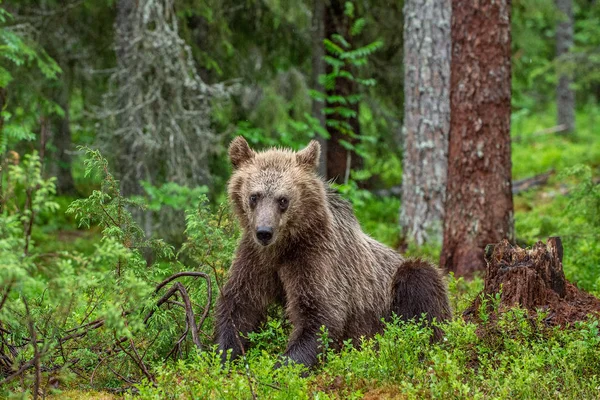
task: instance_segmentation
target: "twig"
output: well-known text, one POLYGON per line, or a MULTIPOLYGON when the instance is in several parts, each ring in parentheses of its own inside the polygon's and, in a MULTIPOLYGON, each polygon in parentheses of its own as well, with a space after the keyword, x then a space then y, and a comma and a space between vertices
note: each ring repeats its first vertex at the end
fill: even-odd
POLYGON ((143 359, 139 354, 135 345, 133 338, 130 338, 130 344, 134 354, 139 362, 139 364, 142 368, 142 370, 147 377, 153 382, 155 382, 154 378, 149 372, 143 361, 143 359))
POLYGON ((115 375, 120 379, 130 384, 137 384, 138 382, 133 381, 127 378, 116 371, 110 366, 110 362, 107 366, 111 371, 114 375, 115 375))
MULTIPOLYGON (((155 383, 155 379, 154 378, 148 371, 143 361, 139 360, 136 356, 129 352, 122 346, 121 341, 119 341, 115 334, 115 340, 118 347, 136 363, 140 369, 149 380, 155 383)), ((131 345, 137 355, 137 351, 135 351, 135 346, 133 345, 133 341, 131 338, 131 345)))
POLYGON ((41 382, 41 365, 40 358, 41 358, 37 343, 37 334, 27 301, 24 296, 22 299, 25 307, 28 324, 29 329, 32 341, 31 341, 34 351, 33 365, 35 369, 35 374, 33 394, 33 399, 37 400, 39 393, 41 382))
POLYGON ((236 333, 234 335, 238 344, 240 347, 245 368, 245 374, 248 381, 249 386, 253 400, 257 399, 252 383, 252 378, 251 373, 245 352, 244 347, 239 336, 237 327, 234 322, 230 314, 229 319, 236 333))
POLYGON ((94 387, 93 386, 93 380, 96 372, 100 366, 108 357, 104 357, 106 358, 101 358, 99 362, 96 366, 92 372, 92 373, 90 377, 90 386, 94 387))
MULTIPOLYGON (((95 322, 93 323, 86 324, 86 328, 84 331, 77 333, 73 333, 59 339, 59 343, 63 343, 69 340, 76 338, 82 337, 84 336, 91 330, 97 329, 103 326, 105 322, 104 319, 100 319, 102 320, 93 321, 95 322)), ((78 327, 77 329, 81 328, 82 327, 78 327)))
POLYGON ((34 367, 35 363, 35 356, 34 359, 29 360, 29 361, 24 364, 15 372, 0 382, 0 387, 6 384, 19 377, 22 373, 31 368, 34 367))
POLYGON ((189 325, 186 318, 186 325, 185 329, 183 333, 179 339, 165 358, 165 362, 171 355, 175 353, 173 352, 179 351, 180 347, 181 344, 186 337, 189 331, 189 325))
MULTIPOLYGON (((177 287, 173 286, 157 301, 156 308, 157 308, 168 300, 178 289, 177 287)), ((155 312, 155 308, 149 311, 144 320, 144 324, 146 324, 151 317, 155 312)))
POLYGON ((2 309, 7 299, 10 292, 15 281, 15 277, 12 277, 10 281, 8 283, 5 291, 4 292, 2 299, 0 302, 0 310, 2 309))

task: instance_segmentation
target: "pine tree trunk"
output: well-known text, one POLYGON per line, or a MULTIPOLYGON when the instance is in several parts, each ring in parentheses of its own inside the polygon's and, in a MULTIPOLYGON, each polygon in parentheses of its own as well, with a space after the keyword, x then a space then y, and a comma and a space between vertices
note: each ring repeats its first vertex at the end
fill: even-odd
MULTIPOLYGON (((558 78, 557 95, 557 124, 566 126, 568 132, 575 130, 575 94, 573 88, 571 90, 572 80, 569 74, 561 73, 558 78)), ((560 20, 556 29, 556 56, 562 58, 566 58, 573 44, 573 19, 572 0, 556 0, 556 6, 560 13, 560 20)))
POLYGON ((60 90, 58 103, 64 112, 64 116, 59 119, 56 123, 57 127, 53 142, 56 148, 56 160, 57 192, 60 194, 73 194, 76 192, 71 170, 72 161, 71 152, 72 141, 71 140, 70 117, 70 81, 73 69, 70 65, 69 67, 63 67, 63 75, 65 75, 64 83, 60 90))
POLYGON ((400 224, 405 238, 419 245, 433 241, 441 242, 442 227, 446 186, 448 138, 450 127, 450 50, 451 0, 407 0, 404 7, 404 67, 405 71, 404 88, 404 125, 403 130, 404 148, 402 194, 402 205, 400 217, 400 224))
MULTIPOLYGON (((313 9, 312 34, 312 59, 311 86, 315 91, 324 92, 324 88, 319 82, 319 76, 325 73, 325 65, 323 58, 325 54, 323 40, 325 37, 324 26, 325 0, 314 0, 313 9)), ((321 152, 319 166, 319 174, 322 176, 327 176, 327 140, 319 136, 317 139, 321 146, 321 152)), ((313 99, 312 104, 312 116, 317 119, 322 127, 325 128, 325 117, 323 113, 323 102, 313 99)))
MULTIPOLYGON (((131 48, 130 44, 134 37, 133 17, 137 4, 136 0, 117 0, 116 6, 117 10, 115 22, 115 50, 118 68, 126 68, 130 56, 128 53, 131 48)), ((124 195, 140 194, 140 188, 138 182, 140 175, 139 171, 131 166, 135 164, 129 160, 137 155, 131 154, 131 144, 122 137, 118 136, 118 149, 120 149, 120 154, 115 154, 121 185, 121 190, 124 195)), ((135 101, 130 98, 130 94, 125 91, 120 94, 118 101, 118 108, 123 111, 132 105, 135 101)), ((118 115, 118 127, 122 127, 132 123, 132 121, 127 121, 125 117, 132 117, 129 113, 118 115)), ((121 78, 116 84, 120 86, 124 86, 128 83, 121 78)))
POLYGON ((450 100, 451 114, 447 192, 444 223, 444 234, 441 265, 457 275, 470 275, 473 271, 484 270, 484 247, 490 243, 497 243, 504 239, 513 240, 513 206, 511 190, 510 127, 511 95, 511 73, 510 0, 491 2, 473 2, 469 0, 452 0, 452 27, 451 96, 450 100))
MULTIPOLYGON (((336 128, 327 126, 330 137, 327 143, 327 154, 326 158, 327 168, 327 178, 339 183, 345 182, 351 169, 360 169, 362 166, 362 159, 356 154, 351 151, 349 151, 340 144, 340 140, 344 140, 353 144, 357 143, 357 140, 341 132, 336 128)), ((331 0, 325 10, 324 22, 325 30, 325 37, 329 38, 334 34, 340 34, 351 44, 351 38, 349 33, 350 25, 348 19, 344 14, 344 9, 345 1, 341 0, 331 0)), ((354 81, 343 78, 338 78, 334 89, 326 91, 327 96, 339 96, 346 97, 357 92, 358 88, 354 81)), ((360 135, 359 117, 347 119, 355 135, 360 135)), ((345 105, 355 111, 358 116, 359 107, 358 103, 345 105)), ((331 72, 331 66, 327 65, 327 73, 331 72)))

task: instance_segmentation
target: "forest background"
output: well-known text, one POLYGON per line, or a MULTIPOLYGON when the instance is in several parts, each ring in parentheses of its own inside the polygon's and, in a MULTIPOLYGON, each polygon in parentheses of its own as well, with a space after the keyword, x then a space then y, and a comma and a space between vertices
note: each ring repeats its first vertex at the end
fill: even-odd
MULTIPOLYGON (((544 310, 533 320, 517 307, 493 322, 481 311, 479 326, 460 317, 482 288, 483 269, 459 271, 446 262, 443 200, 449 143, 434 142, 449 135, 453 108, 451 84, 454 29, 449 12, 459 1, 396 1, 158 0, 56 1, 2 0, 0 12, 0 395, 14 398, 46 396, 81 398, 104 396, 262 398, 460 397, 596 397, 600 387, 600 341, 597 317, 563 330, 544 324, 544 310), (240 362, 220 368, 212 348, 212 307, 229 267, 239 232, 226 203, 225 186, 231 170, 226 155, 227 144, 237 135, 245 136, 254 148, 280 146, 298 149, 315 137, 325 149, 321 171, 352 204, 364 230, 375 238, 410 255, 428 257, 455 272, 448 277, 455 318, 445 326, 447 341, 429 346, 429 329, 397 321, 359 350, 349 345, 338 353, 328 351, 326 331, 321 339, 326 351, 317 370, 306 376, 299 366, 271 369, 285 346, 289 325, 276 308, 262 330, 251 337, 253 346, 240 362), (413 107, 415 86, 421 96, 445 100, 425 108, 413 107), (423 59, 411 60, 407 53, 425 57, 437 72, 429 74, 423 59), (441 176, 421 166, 443 164, 441 176), (434 184, 412 192, 414 180, 434 184), (430 27, 438 36, 420 36, 430 27), (434 148, 426 161, 423 149, 434 148)), ((503 28, 511 33, 508 84, 506 137, 512 182, 510 230, 514 242, 524 247, 554 235, 563 238, 566 278, 596 296, 600 295, 600 192, 598 180, 600 157, 600 3, 592 0, 516 0, 498 2, 510 11, 503 28)), ((483 26, 492 33, 502 25, 501 15, 483 26)))

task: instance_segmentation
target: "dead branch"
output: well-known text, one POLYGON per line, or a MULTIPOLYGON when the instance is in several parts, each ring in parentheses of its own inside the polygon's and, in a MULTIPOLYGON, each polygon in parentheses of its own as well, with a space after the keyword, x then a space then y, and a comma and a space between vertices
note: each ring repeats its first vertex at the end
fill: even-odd
POLYGON ((12 287, 15 282, 15 278, 13 276, 10 281, 8 283, 2 297, 2 300, 0 300, 0 310, 2 309, 7 299, 9 294, 12 289, 12 287))
POLYGON ((189 296, 184 286, 181 283, 177 282, 173 285, 176 285, 184 301, 186 313, 186 318, 190 327, 192 335, 192 340, 199 350, 203 349, 198 334, 198 330, 193 310, 189 296))
POLYGON ((185 339, 186 338, 189 331, 189 325, 187 320, 186 318, 186 323, 184 332, 183 333, 180 337, 179 339, 173 347, 169 352, 165 358, 166 361, 172 354, 175 354, 180 351, 180 348, 181 344, 185 339))
POLYGON ((210 286, 210 278, 207 273, 192 271, 184 271, 172 275, 164 280, 156 286, 155 292, 158 292, 163 287, 170 282, 180 277, 185 276, 203 277, 207 282, 208 286, 210 286))
POLYGON ((2 386, 21 376, 24 372, 31 368, 35 366, 35 361, 36 360, 32 359, 27 362, 21 365, 21 367, 15 372, 0 382, 0 386, 2 386))
POLYGON ((568 130, 567 126, 563 124, 559 125, 537 131, 531 134, 526 136, 522 135, 518 135, 512 138, 512 142, 520 142, 529 139, 556 133, 560 133, 564 132, 568 130))
MULTIPOLYGON (((212 300, 212 289, 210 276, 204 272, 184 271, 172 275, 161 282, 155 287, 155 293, 157 293, 168 284, 178 278, 187 276, 196 278, 201 277, 207 282, 207 300, 201 317, 197 323, 193 305, 186 287, 181 282, 174 282, 164 295, 157 300, 156 305, 144 318, 144 324, 146 324, 158 308, 165 303, 175 304, 183 308, 185 312, 185 321, 186 327, 167 357, 178 351, 190 331, 194 345, 202 351, 202 345, 199 334, 203 333, 200 329, 208 316, 212 300), (170 298, 177 294, 181 296, 182 301, 175 301, 170 298)), ((35 368, 34 398, 36 397, 41 384, 41 373, 43 369, 41 365, 41 359, 46 350, 46 346, 40 351, 38 344, 48 344, 43 340, 39 338, 29 311, 29 306, 24 298, 25 308, 28 319, 30 338, 25 338, 25 346, 31 344, 34 348, 34 357, 26 363, 22 364, 20 368, 0 382, 0 385, 8 383, 13 380, 20 377, 29 369, 35 368)), ((154 378, 143 361, 147 350, 140 356, 133 339, 124 337, 120 338, 115 338, 113 350, 107 350, 110 355, 114 351, 122 351, 132 359, 146 377, 154 382, 154 378), (131 350, 127 350, 123 345, 128 339, 131 350)), ((105 325, 105 318, 99 318, 65 331, 65 336, 60 337, 57 341, 60 348, 67 342, 84 337, 91 331, 101 328, 105 325)), ((10 371, 14 362, 8 357, 0 353, 0 362, 4 365, 4 369, 10 371)), ((94 377, 98 368, 106 361, 108 357, 102 357, 92 372, 89 384, 93 384, 94 377)), ((4 303, 11 285, 10 281, 0 301, 0 308, 4 303)), ((1 333, 10 334, 8 330, 1 327, 1 333)), ((132 313, 126 310, 122 315, 124 317, 132 313)), ((147 346, 152 346, 158 336, 147 346)), ((132 380, 122 379, 131 384, 132 380)), ((121 374, 117 374, 111 369, 115 375, 121 377, 121 374)))
POLYGON ((155 382, 154 376, 150 374, 142 360, 137 355, 137 351, 135 350, 135 346, 132 339, 130 339, 130 343, 133 349, 136 354, 132 354, 131 352, 127 351, 125 347, 122 345, 120 340, 115 335, 114 339, 118 347, 136 363, 140 369, 144 374, 151 382, 155 382))
POLYGON ((32 317, 30 311, 27 300, 23 296, 22 300, 24 304, 26 312, 26 316, 28 321, 28 326, 30 333, 31 339, 32 339, 31 343, 33 347, 34 351, 33 365, 35 369, 35 374, 33 395, 33 399, 37 400, 39 393, 41 382, 41 356, 38 348, 37 341, 37 334, 32 317))
MULTIPOLYGON (((253 400, 257 400, 257 397, 252 384, 253 377, 248 363, 243 344, 239 336, 239 334, 235 334, 234 336, 240 348, 242 354, 242 358, 244 362, 245 369, 245 373, 249 386, 253 400)), ((237 327, 230 314, 229 319, 231 323, 234 328, 235 332, 240 332, 237 327)))
POLYGON ((546 172, 532 177, 520 180, 514 181, 512 187, 512 191, 513 195, 515 195, 535 187, 540 186, 546 184, 551 176, 555 174, 555 169, 551 169, 546 172))

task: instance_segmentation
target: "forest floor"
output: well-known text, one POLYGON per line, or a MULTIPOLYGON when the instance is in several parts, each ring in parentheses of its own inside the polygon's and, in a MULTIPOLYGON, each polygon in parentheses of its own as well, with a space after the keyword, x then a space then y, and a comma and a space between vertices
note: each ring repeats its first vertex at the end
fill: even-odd
MULTIPOLYGON (((260 333, 250 339, 254 343, 245 362, 234 363, 221 370, 213 352, 194 353, 185 361, 152 365, 156 383, 145 381, 135 387, 136 397, 147 399, 190 398, 310 398, 321 399, 344 398, 384 399, 437 398, 598 398, 600 394, 600 336, 598 318, 591 318, 572 324, 567 329, 544 324, 545 312, 532 319, 523 309, 513 309, 496 318, 483 308, 476 309, 478 323, 464 321, 462 315, 483 288, 483 276, 477 276, 471 281, 449 278, 451 303, 455 312, 455 318, 443 327, 447 335, 442 343, 429 344, 429 331, 414 324, 392 323, 385 334, 363 343, 361 351, 347 345, 338 354, 328 350, 317 368, 306 376, 300 367, 272 368, 277 356, 285 347, 289 326, 276 316, 267 322, 260 333)), ((538 137, 536 131, 552 125, 552 116, 545 115, 514 122, 513 130, 519 130, 520 140, 513 144, 513 178, 517 181, 554 170, 547 181, 514 196, 516 234, 519 245, 528 247, 551 236, 561 236, 564 244, 564 268, 567 279, 596 296, 600 295, 600 246, 598 238, 598 216, 592 212, 600 203, 595 177, 600 169, 600 138, 595 132, 596 121, 600 121, 600 112, 596 110, 577 117, 579 129, 574 135, 547 134, 538 137)), ((367 233, 392 246, 397 235, 397 200, 372 197, 355 207, 357 215, 367 233)), ((88 253, 100 238, 99 229, 80 231, 69 222, 48 227, 37 241, 45 251, 74 249, 88 253)), ((124 384, 111 377, 99 376, 92 386, 75 378, 52 392, 49 399, 113 399, 133 396, 129 394, 113 394, 109 388, 118 388, 124 384)), ((418 249, 409 247, 408 254, 439 259, 439 246, 418 249)), ((485 300, 494 313, 498 307, 498 299, 491 297, 485 300)), ((63 199, 61 203, 68 204, 71 199, 63 199)))

